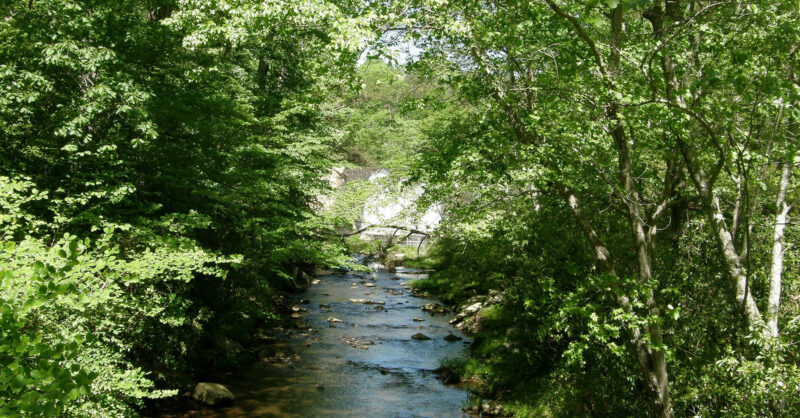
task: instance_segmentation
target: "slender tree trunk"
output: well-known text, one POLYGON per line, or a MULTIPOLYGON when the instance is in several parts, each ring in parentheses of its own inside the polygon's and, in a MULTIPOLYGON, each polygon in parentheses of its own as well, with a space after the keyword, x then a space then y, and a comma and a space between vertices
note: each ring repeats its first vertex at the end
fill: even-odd
MULTIPOLYGON (((671 416, 671 399, 669 393, 669 384, 666 361, 663 351, 650 349, 643 339, 642 329, 638 327, 632 327, 630 331, 635 354, 641 371, 647 383, 658 397, 657 407, 661 416, 671 416)), ((559 192, 567 203, 572 213, 574 218, 593 250, 597 266, 600 271, 616 277, 617 276, 610 253, 595 230, 588 221, 583 213, 580 201, 576 195, 562 184, 556 184, 559 192)), ((637 242, 637 253, 640 257, 644 257, 644 263, 640 264, 640 277, 651 278, 651 263, 646 242, 643 247, 639 247, 637 242)), ((644 328, 644 333, 649 334, 651 343, 662 344, 661 328, 657 325, 644 328)), ((652 289, 651 288, 646 302, 652 313, 658 314, 652 289)), ((623 295, 619 297, 619 304, 627 311, 632 310, 628 296, 623 295)), ((644 238, 644 230, 640 224, 639 228, 644 238)))
MULTIPOLYGON (((643 222, 645 211, 638 192, 635 188, 630 160, 630 152, 618 112, 619 105, 612 100, 608 104, 606 116, 609 121, 612 137, 620 138, 624 146, 618 147, 620 167, 626 173, 620 176, 621 181, 626 188, 635 193, 636 197, 631 200, 630 195, 624 200, 635 201, 635 205, 628 205, 639 264, 639 282, 649 282, 652 278, 652 242, 648 240, 647 225, 643 222)), ((657 322, 648 327, 632 327, 631 333, 637 359, 645 380, 651 387, 655 396, 655 404, 661 416, 668 417, 672 415, 666 361, 663 351, 651 349, 652 344, 663 346, 660 326, 657 322), (648 335, 649 343, 645 341, 644 335, 648 335)), ((609 75, 597 47, 573 16, 563 10, 551 0, 546 1, 559 16, 568 20, 593 52, 604 81, 611 87, 619 69, 623 6, 618 6, 614 11, 612 17, 611 52, 609 58, 609 75)), ((573 214, 574 218, 592 247, 598 268, 606 273, 616 276, 609 252, 582 212, 580 202, 576 195, 560 183, 558 189, 573 214)), ((510 109, 501 88, 494 86, 493 96, 504 109, 517 136, 525 142, 534 143, 536 138, 520 120, 515 110, 510 109)), ((488 78, 492 79, 493 73, 488 69, 489 60, 485 52, 477 48, 473 48, 473 56, 482 67, 488 78)), ((659 316, 652 288, 646 302, 651 316, 659 316)), ((620 305, 628 311, 632 310, 628 297, 623 295, 619 299, 620 305)), ((558 165, 551 162, 543 163, 558 172, 558 165)))
POLYGON ((793 164, 794 152, 790 152, 781 163, 781 172, 778 195, 776 204, 777 210, 773 235, 773 244, 771 266, 769 279, 768 322, 768 327, 772 336, 776 338, 779 336, 778 321, 780 306, 784 254, 786 249, 784 245, 784 233, 786 225, 789 220, 789 214, 791 207, 787 204, 786 197, 787 192, 791 179, 791 169, 793 164))
POLYGON ((705 172, 699 165, 693 149, 679 137, 678 142, 696 188, 700 196, 704 212, 713 232, 722 256, 727 272, 733 283, 735 298, 746 318, 749 325, 761 331, 766 337, 768 333, 763 318, 749 288, 748 280, 744 270, 742 260, 735 247, 731 233, 727 226, 720 205, 720 198, 711 185, 705 172))
MULTIPOLYGON (((720 205, 720 198, 713 186, 714 175, 710 177, 701 166, 692 148, 681 138, 677 136, 676 141, 694 184, 701 198, 704 213, 714 233, 715 238, 728 274, 732 282, 736 300, 744 314, 749 325, 761 331, 764 336, 769 335, 766 325, 750 290, 747 276, 743 267, 742 258, 736 250, 732 234, 726 223, 720 205)), ((661 53, 661 64, 665 84, 665 94, 668 101, 676 104, 680 107, 684 107, 685 103, 675 93, 678 89, 678 84, 675 72, 675 64, 671 58, 668 47, 664 47, 661 53)), ((675 15, 680 9, 680 0, 672 0, 672 15, 666 16, 663 6, 663 0, 656 0, 652 8, 643 14, 652 24, 654 37, 659 40, 665 37, 664 21, 666 17, 676 20, 679 16, 675 15)))
MULTIPOLYGON (((628 209, 629 219, 638 265, 638 282, 643 283, 651 282, 653 278, 652 264, 654 245, 654 234, 647 233, 649 228, 644 221, 647 217, 641 194, 634 182, 631 151, 620 116, 618 103, 612 101, 608 106, 606 116, 609 122, 609 130, 617 151, 619 181, 624 192, 624 203, 628 209)), ((664 350, 648 348, 650 360, 646 373, 650 378, 651 387, 657 397, 656 405, 661 416, 668 417, 672 415, 672 408, 669 390, 669 380, 664 350)), ((611 16, 611 36, 610 43, 611 49, 608 61, 608 69, 612 84, 618 76, 622 43, 623 5, 617 5, 611 16)), ((651 345, 663 346, 663 339, 660 325, 656 322, 644 328, 651 340, 651 345)), ((646 303, 650 317, 660 318, 652 286, 648 286, 646 303)))

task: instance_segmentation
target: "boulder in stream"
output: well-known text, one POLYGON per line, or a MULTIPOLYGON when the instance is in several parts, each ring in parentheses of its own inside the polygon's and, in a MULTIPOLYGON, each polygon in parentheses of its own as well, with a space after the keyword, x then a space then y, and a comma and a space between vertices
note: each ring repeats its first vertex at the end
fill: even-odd
POLYGON ((420 341, 426 340, 430 340, 431 338, 426 335, 422 333, 417 333, 411 336, 412 339, 420 341))
POLYGON ((462 340, 462 338, 455 335, 456 334, 451 333, 444 337, 444 341, 445 340, 449 342, 454 342, 462 340))
POLYGON ((210 406, 218 406, 227 405, 233 403, 234 396, 229 389, 219 383, 201 382, 196 385, 193 392, 193 398, 210 406))

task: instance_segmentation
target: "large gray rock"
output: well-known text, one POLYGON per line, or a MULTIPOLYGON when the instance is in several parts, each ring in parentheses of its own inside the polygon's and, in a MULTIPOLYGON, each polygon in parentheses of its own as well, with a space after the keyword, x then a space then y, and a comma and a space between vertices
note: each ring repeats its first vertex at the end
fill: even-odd
POLYGON ((193 398, 210 406, 220 406, 233 403, 234 399, 234 395, 224 386, 218 383, 202 382, 196 385, 193 392, 193 398))

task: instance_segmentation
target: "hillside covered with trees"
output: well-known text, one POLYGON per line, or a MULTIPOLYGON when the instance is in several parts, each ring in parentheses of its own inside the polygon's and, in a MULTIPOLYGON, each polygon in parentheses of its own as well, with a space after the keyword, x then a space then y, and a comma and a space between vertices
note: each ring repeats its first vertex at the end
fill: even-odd
POLYGON ((542 1, 173 0, 11 0, 0 9, 0 416, 151 416, 211 370, 235 370, 253 360, 242 353, 264 326, 281 321, 284 293, 294 291, 315 267, 353 267, 351 253, 363 249, 346 237, 367 195, 354 190, 339 194, 338 210, 322 211, 320 200, 335 195, 326 180, 333 167, 391 168, 398 183, 425 186, 420 205, 445 204, 446 216, 430 238, 425 261, 436 272, 410 286, 459 309, 498 294, 497 303, 476 311, 469 357, 446 361, 449 381, 469 382, 476 398, 500 401, 503 414, 521 416, 795 416, 800 414, 800 229, 797 222, 800 109, 800 2, 792 1, 617 0, 542 1), (420 49, 404 66, 387 59, 397 39, 420 49))

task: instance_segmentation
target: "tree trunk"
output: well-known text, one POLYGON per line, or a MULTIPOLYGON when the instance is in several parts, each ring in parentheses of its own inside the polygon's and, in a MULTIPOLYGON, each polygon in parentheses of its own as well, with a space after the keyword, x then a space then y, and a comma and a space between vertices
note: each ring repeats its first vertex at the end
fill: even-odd
POLYGON ((720 205, 720 199, 710 183, 705 172, 700 166, 692 148, 681 139, 677 138, 678 143, 696 188, 701 198, 703 210, 711 227, 721 253, 722 260, 726 267, 727 272, 733 283, 735 298, 746 318, 749 325, 758 330, 765 336, 769 336, 768 332, 758 307, 750 291, 748 280, 743 267, 741 258, 735 248, 732 236, 726 224, 720 205))
POLYGON ((786 198, 787 190, 789 186, 791 178, 791 170, 793 163, 794 153, 790 152, 781 163, 781 172, 779 190, 776 205, 777 209, 773 237, 773 244, 771 266, 769 280, 768 319, 768 328, 773 338, 779 337, 778 322, 782 282, 783 262, 785 250, 784 241, 784 233, 786 225, 789 220, 789 212, 791 208, 787 203, 786 198))
MULTIPOLYGON (((654 233, 649 235, 644 219, 647 218, 642 196, 634 181, 631 152, 619 112, 618 102, 611 101, 606 112, 610 133, 617 151, 619 181, 624 192, 623 203, 627 207, 638 267, 638 282, 643 283, 651 282, 653 278, 652 264, 654 245, 654 233)), ((669 382, 665 354, 661 348, 655 350, 648 346, 650 361, 646 368, 646 374, 650 379, 650 385, 657 398, 656 405, 661 416, 668 417, 672 415, 672 408, 669 390, 669 382)), ((610 43, 611 49, 608 61, 608 68, 612 85, 619 74, 619 64, 622 45, 622 34, 623 6, 619 4, 611 14, 611 36, 610 43)), ((644 328, 645 332, 650 335, 651 345, 664 346, 660 325, 656 322, 644 328)), ((659 319, 660 313, 655 301, 653 286, 648 286, 648 293, 646 301, 649 315, 659 319)), ((664 182, 670 181, 667 175, 664 182)))
MULTIPOLYGON (((736 250, 732 234, 725 222, 724 216, 720 207, 720 200, 713 183, 716 177, 713 172, 710 178, 703 169, 692 148, 681 138, 677 136, 676 141, 702 202, 703 210, 712 229, 728 274, 732 282, 736 300, 751 327, 758 329, 765 337, 769 334, 760 312, 750 290, 747 276, 744 271, 741 257, 736 250)), ((666 100, 682 108, 686 105, 675 93, 678 89, 678 84, 675 72, 675 64, 669 54, 669 48, 664 47, 661 53, 661 65, 664 77, 666 100)), ((676 20, 679 16, 675 15, 666 16, 663 7, 663 0, 656 0, 653 7, 643 14, 652 24, 654 37, 662 40, 665 36, 664 22, 666 17, 676 20)), ((676 14, 680 9, 679 0, 674 0, 671 11, 676 14)), ((719 163, 725 162, 720 159, 719 163)))

